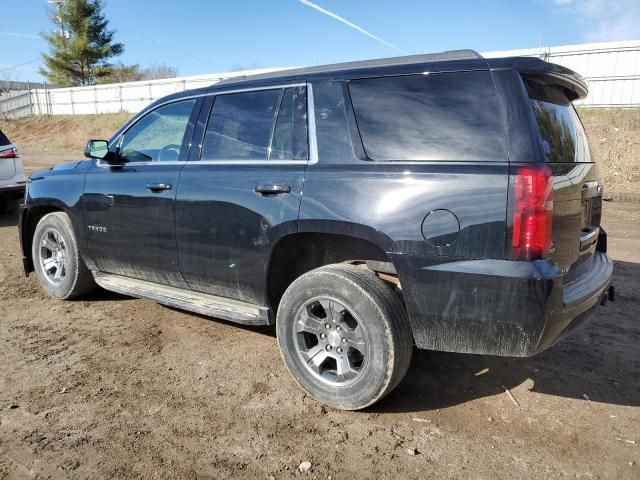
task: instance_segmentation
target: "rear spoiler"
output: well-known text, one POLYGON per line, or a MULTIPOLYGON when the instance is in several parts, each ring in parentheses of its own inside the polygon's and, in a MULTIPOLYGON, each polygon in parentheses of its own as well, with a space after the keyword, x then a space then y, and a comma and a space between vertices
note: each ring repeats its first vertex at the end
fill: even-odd
POLYGON ((515 69, 528 76, 536 78, 547 83, 553 83, 559 85, 564 88, 570 101, 581 100, 587 97, 588 93, 588 86, 584 79, 581 75, 566 67, 548 62, 536 57, 508 57, 502 58, 486 59, 491 69, 515 69))
POLYGON ((572 72, 572 76, 564 73, 549 72, 547 73, 524 71, 520 72, 526 75, 530 78, 535 78, 545 83, 550 83, 561 86, 565 91, 570 101, 581 100, 587 97, 588 93, 588 87, 586 83, 580 75, 572 72))

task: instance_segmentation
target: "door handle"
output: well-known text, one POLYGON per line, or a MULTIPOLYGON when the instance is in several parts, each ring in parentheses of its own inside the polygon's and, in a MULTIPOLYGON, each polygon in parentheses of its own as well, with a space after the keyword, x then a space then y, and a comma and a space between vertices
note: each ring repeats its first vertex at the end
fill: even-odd
POLYGON ((159 192, 172 189, 172 185, 168 183, 149 183, 151 184, 147 184, 146 189, 147 189, 153 192, 159 192))
POLYGON ((265 195, 273 195, 280 194, 289 193, 291 189, 289 185, 275 184, 261 184, 263 185, 258 185, 255 189, 256 192, 265 195))

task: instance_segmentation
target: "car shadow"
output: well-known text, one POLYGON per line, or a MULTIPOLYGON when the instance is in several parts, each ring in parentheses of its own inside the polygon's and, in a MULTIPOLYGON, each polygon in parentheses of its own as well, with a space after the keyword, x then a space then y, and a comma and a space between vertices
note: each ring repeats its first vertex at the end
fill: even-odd
POLYGON ((212 317, 174 307, 172 306, 164 305, 164 307, 170 310, 202 319, 208 321, 222 324, 237 328, 253 333, 269 336, 275 339, 276 335, 275 325, 249 325, 212 317))
POLYGON ((77 301, 96 302, 94 303, 103 302, 124 301, 131 300, 135 300, 135 297, 133 297, 106 290, 100 287, 96 287, 96 288, 87 294, 77 298, 70 300, 71 301, 77 301))
MULTIPOLYGON (((414 348, 412 362, 406 377, 389 396, 366 410, 370 412, 419 412, 444 408, 468 402, 476 399, 505 393, 505 389, 512 389, 529 380, 533 381, 531 391, 555 396, 582 399, 586 394, 591 401, 617 405, 640 406, 640 295, 640 264, 628 262, 615 262, 614 281, 616 288, 616 301, 599 308, 593 318, 565 339, 539 355, 529 358, 515 358, 427 351, 414 348)), ((275 338, 275 326, 250 326, 213 318, 172 307, 165 308, 214 322, 275 338)), ((88 301, 119 301, 133 298, 97 288, 93 293, 81 299, 88 301)))
POLYGON ((530 358, 513 358, 425 351, 415 349, 412 363, 408 373, 397 389, 382 401, 367 410, 374 412, 419 412, 449 407, 476 399, 505 393, 505 388, 512 389, 529 380, 533 381, 530 391, 555 396, 580 399, 587 398, 594 402, 630 406, 640 406, 640 300, 640 264, 625 262, 615 262, 614 281, 616 288, 616 299, 598 310, 591 320, 567 338, 538 355, 530 358))
POLYGON ((18 224, 18 213, 19 212, 15 211, 14 212, 6 213, 0 213, 0 227, 10 227, 17 226, 18 224))

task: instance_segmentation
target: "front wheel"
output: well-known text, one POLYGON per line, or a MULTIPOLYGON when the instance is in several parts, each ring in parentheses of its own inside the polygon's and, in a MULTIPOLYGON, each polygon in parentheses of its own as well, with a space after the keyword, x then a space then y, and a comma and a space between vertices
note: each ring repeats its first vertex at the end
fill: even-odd
POLYGON ((410 364, 412 349, 412 339, 410 327, 404 306, 393 290, 372 272, 361 267, 343 264, 335 264, 313 270, 296 279, 285 292, 279 305, 277 317, 277 335, 282 356, 289 371, 304 390, 320 401, 335 408, 350 410, 362 409, 380 400, 397 386, 404 376, 410 364))
POLYGON ((87 293, 95 287, 93 276, 81 258, 71 222, 67 214, 62 212, 56 212, 45 215, 38 223, 34 233, 32 245, 32 255, 35 271, 42 287, 47 293, 56 298, 63 299, 71 299, 87 293))

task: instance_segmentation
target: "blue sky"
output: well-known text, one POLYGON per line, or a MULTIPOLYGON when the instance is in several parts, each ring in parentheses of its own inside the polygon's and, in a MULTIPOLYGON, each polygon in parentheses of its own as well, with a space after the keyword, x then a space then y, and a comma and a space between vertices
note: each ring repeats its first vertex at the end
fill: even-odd
MULTIPOLYGON (((125 52, 119 59, 126 64, 137 63, 144 67, 156 62, 178 67, 181 76, 226 71, 238 65, 247 67, 300 66, 398 55, 400 51, 411 54, 462 48, 473 48, 480 51, 538 47, 541 34, 544 46, 549 46, 596 41, 640 39, 640 0, 487 0, 483 1, 339 0, 237 0, 220 1, 170 0, 141 1, 107 0, 105 10, 111 28, 116 30, 116 40, 125 43, 125 52)), ((47 0, 1 0, 4 21, 0 27, 0 79, 39 81, 40 51, 47 51, 47 45, 38 35, 53 28, 46 14, 47 0)))

